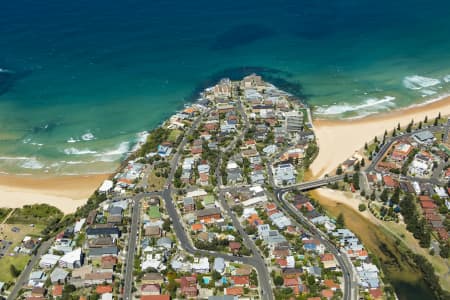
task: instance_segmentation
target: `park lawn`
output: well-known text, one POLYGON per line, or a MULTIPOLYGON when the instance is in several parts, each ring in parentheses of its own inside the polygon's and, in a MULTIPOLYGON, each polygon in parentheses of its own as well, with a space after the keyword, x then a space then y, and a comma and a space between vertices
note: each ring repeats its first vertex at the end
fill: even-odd
POLYGON ((150 174, 149 173, 148 180, 148 184, 149 190, 154 191, 158 191, 163 189, 164 185, 166 182, 166 178, 156 176, 156 173, 154 168, 150 174))
POLYGON ((30 258, 30 256, 28 255, 22 254, 18 254, 14 256, 11 256, 7 255, 0 259, 0 270, 2 270, 2 272, 0 272, 0 281, 3 282, 7 282, 14 281, 14 279, 10 271, 10 266, 13 265, 19 270, 23 270, 27 264, 30 258))
POLYGON ((36 225, 32 227, 27 224, 2 224, 0 234, 0 239, 4 239, 12 242, 9 252, 13 250, 17 246, 21 243, 25 236, 38 237, 41 235, 41 231, 44 229, 45 225, 36 225), (14 226, 20 229, 18 232, 14 232, 11 230, 14 226))
POLYGON ((14 213, 8 218, 7 222, 10 224, 41 224, 45 225, 48 224, 50 219, 55 218, 62 218, 63 215, 61 211, 55 207, 45 204, 35 204, 31 205, 26 205, 21 208, 15 209, 14 213))
POLYGON ((0 208, 0 223, 3 222, 6 217, 10 213, 12 209, 10 208, 0 208))
POLYGON ((172 130, 171 130, 169 135, 168 137, 168 141, 173 142, 171 143, 175 143, 180 135, 184 132, 183 131, 176 129, 172 130))

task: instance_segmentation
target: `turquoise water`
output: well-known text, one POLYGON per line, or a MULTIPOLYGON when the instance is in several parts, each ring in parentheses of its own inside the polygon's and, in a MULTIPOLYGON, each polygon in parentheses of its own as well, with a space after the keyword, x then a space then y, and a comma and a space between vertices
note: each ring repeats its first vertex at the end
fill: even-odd
POLYGON ((300 96, 314 108, 316 118, 353 118, 430 101, 450 92, 450 35, 449 2, 435 0, 431 6, 423 1, 303 0, 219 2, 207 1, 140 1, 114 2, 102 0, 94 1, 18 1, 1 2, 0 17, 0 142, 0 172, 19 174, 47 173, 64 174, 78 174, 112 171, 138 138, 138 133, 153 128, 186 103, 193 100, 199 90, 224 76, 238 77, 254 72, 300 96))

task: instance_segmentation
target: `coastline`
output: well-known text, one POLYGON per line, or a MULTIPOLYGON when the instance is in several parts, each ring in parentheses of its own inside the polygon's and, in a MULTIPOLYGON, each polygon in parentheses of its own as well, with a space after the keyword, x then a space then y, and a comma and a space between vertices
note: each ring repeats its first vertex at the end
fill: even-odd
POLYGON ((102 174, 98 175, 60 176, 47 176, 43 177, 31 176, 0 175, 0 207, 16 208, 30 204, 45 203, 56 207, 66 214, 74 212, 79 206, 83 205, 92 194, 95 189, 100 185, 102 181, 110 176, 110 174, 102 174))
POLYGON ((341 163, 352 156, 356 152, 361 150, 365 143, 370 141, 376 136, 382 135, 386 129, 389 131, 396 127, 399 122, 403 128, 413 119, 415 121, 422 121, 427 115, 429 120, 433 120, 440 112, 442 116, 450 115, 450 97, 446 97, 441 100, 422 105, 418 105, 406 108, 399 109, 385 113, 368 116, 360 119, 344 120, 325 120, 319 119, 313 120, 314 129, 319 147, 319 153, 317 157, 311 165, 311 171, 314 178, 321 177, 326 174, 330 174, 341 163))
MULTIPOLYGON (((359 119, 345 120, 325 120, 317 119, 313 120, 314 128, 319 146, 321 150, 311 166, 311 174, 313 178, 320 177, 334 170, 341 163, 363 147, 364 143, 372 139, 376 135, 382 135, 386 129, 391 130, 400 122, 403 127, 412 120, 422 120, 426 115, 431 121, 440 111, 442 116, 450 115, 450 96, 441 100, 422 105, 400 109, 385 113, 373 115, 359 119)), ((97 174, 93 175, 54 175, 25 176, 11 175, 0 175, 0 207, 6 207, 17 208, 27 204, 46 203, 56 207, 66 214, 74 212, 76 208, 84 204, 92 193, 99 187, 104 179, 108 178, 111 174, 97 174)))

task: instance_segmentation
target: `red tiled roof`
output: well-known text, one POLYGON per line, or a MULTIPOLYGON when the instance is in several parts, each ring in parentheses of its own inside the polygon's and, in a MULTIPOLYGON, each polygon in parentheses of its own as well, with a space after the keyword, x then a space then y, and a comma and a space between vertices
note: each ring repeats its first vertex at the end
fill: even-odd
POLYGON ((249 276, 231 276, 230 278, 232 282, 234 282, 235 285, 248 285, 250 281, 249 278, 249 276))
POLYGON ((288 287, 297 286, 299 285, 298 278, 284 278, 284 286, 288 287))
POLYGON ((334 282, 333 280, 328 279, 323 281, 325 282, 323 283, 327 288, 332 289, 336 289, 340 288, 340 285, 339 284, 334 282))
POLYGON ((232 295, 239 296, 243 294, 244 292, 243 287, 229 287, 231 288, 226 288, 225 291, 225 295, 232 295))
POLYGON ((140 300, 170 300, 170 296, 168 295, 148 295, 144 296, 144 295, 140 297, 140 300))
POLYGON ((61 296, 62 294, 63 289, 63 285, 55 285, 54 287, 53 285, 52 294, 54 296, 61 296))
POLYGON ((322 263, 324 261, 330 261, 334 260, 334 255, 330 253, 326 253, 321 256, 321 259, 322 263))
POLYGON ((383 293, 381 289, 379 288, 375 288, 377 289, 373 289, 369 290, 370 295, 375 299, 380 298, 382 297, 383 293))
POLYGON ((321 295, 326 298, 330 298, 333 297, 334 293, 332 290, 325 289, 327 290, 322 290, 321 295))
POLYGON ((111 285, 98 285, 96 288, 96 293, 98 294, 111 293, 113 289, 111 285))
POLYGON ((420 203, 422 208, 435 208, 437 207, 435 203, 432 201, 421 201, 420 203))

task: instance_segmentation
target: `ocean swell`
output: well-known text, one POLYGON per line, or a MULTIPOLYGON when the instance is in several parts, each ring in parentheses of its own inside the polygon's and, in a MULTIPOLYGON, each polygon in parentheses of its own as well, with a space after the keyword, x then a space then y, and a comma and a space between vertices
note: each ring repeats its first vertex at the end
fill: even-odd
POLYGON ((376 98, 372 98, 365 100, 362 104, 353 105, 346 103, 340 104, 336 104, 329 106, 322 106, 315 109, 315 113, 321 115, 340 115, 345 113, 356 112, 366 115, 390 108, 395 106, 394 102, 395 97, 390 96, 386 96, 381 99, 376 98))

